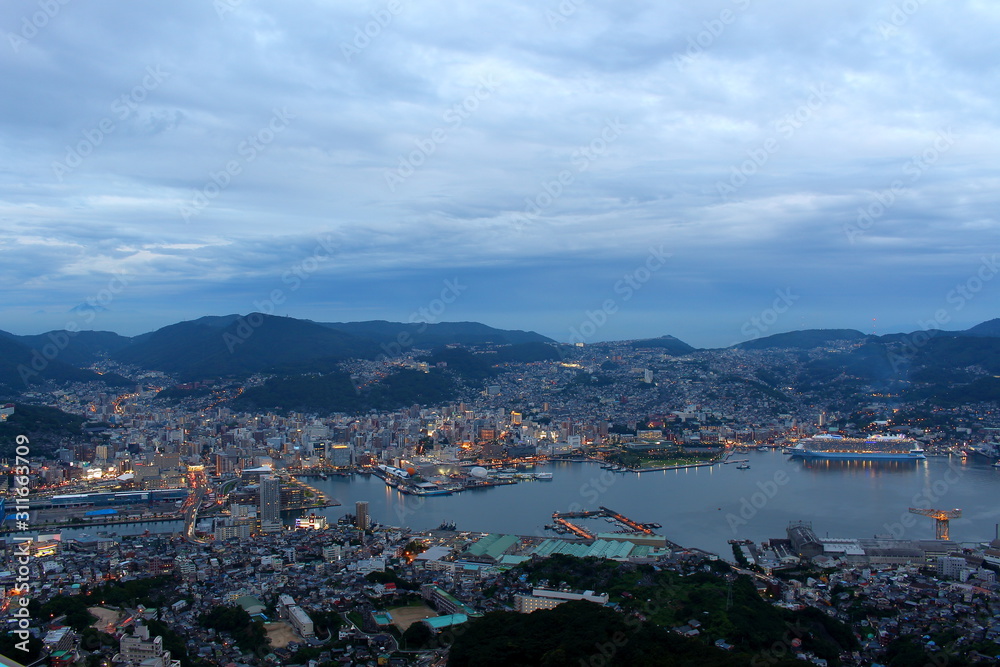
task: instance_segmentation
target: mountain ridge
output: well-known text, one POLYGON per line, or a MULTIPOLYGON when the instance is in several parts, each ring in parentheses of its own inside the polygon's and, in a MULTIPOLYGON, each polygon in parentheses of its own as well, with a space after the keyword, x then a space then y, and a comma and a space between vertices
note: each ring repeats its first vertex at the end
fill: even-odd
MULTIPOLYGON (((498 329, 478 322, 394 322, 383 320, 352 322, 323 322, 257 313, 201 316, 128 338, 109 331, 51 332, 22 336, 0 330, 0 349, 6 365, 0 365, 0 382, 12 390, 23 386, 26 374, 31 380, 84 381, 101 377, 83 368, 101 360, 111 360, 169 373, 184 381, 217 377, 244 377, 257 373, 286 373, 332 372, 347 358, 370 359, 399 356, 414 348, 435 350, 449 345, 519 347, 527 345, 560 345, 551 339, 534 331, 498 329)), ((838 349, 837 342, 861 346, 852 358, 870 361, 875 350, 916 348, 916 353, 890 363, 893 374, 902 367, 942 374, 941 365, 926 355, 930 348, 943 353, 946 358, 968 365, 975 360, 974 349, 992 361, 994 341, 1000 338, 1000 317, 959 331, 923 331, 877 336, 852 329, 810 329, 776 333, 720 348, 697 348, 671 335, 619 342, 638 348, 652 348, 677 357, 704 349, 751 350, 786 349, 802 351, 819 347, 838 349)), ((541 360, 550 354, 541 347, 519 356, 541 360)), ((822 376, 832 372, 832 368, 816 366, 815 371, 822 376)), ((885 363, 875 367, 890 373, 885 363)))

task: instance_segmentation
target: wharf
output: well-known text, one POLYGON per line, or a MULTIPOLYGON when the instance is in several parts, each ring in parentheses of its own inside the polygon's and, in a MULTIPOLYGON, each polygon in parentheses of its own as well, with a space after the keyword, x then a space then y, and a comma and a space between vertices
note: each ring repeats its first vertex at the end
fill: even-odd
POLYGON ((576 535, 585 539, 596 539, 595 534, 567 520, 571 518, 582 518, 605 517, 612 519, 638 533, 643 533, 647 535, 655 535, 653 528, 659 528, 660 524, 650 523, 644 524, 633 520, 609 508, 602 506, 597 511, 559 512, 554 512, 552 516, 555 524, 576 535))
POLYGON ((702 462, 704 463, 683 464, 664 466, 659 467, 641 468, 609 469, 613 472, 624 473, 634 472, 635 473, 652 472, 684 469, 704 467, 710 467, 716 464, 714 462, 702 462))

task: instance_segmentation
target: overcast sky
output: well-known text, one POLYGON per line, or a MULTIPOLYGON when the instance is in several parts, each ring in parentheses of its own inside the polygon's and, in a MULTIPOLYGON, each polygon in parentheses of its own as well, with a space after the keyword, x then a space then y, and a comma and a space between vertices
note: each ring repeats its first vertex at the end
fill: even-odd
POLYGON ((565 342, 577 332, 585 342, 672 334, 697 346, 725 345, 778 331, 827 327, 908 331, 932 324, 954 330, 996 317, 1000 144, 998 128, 1000 5, 989 0, 948 2, 837 0, 797 3, 732 0, 697 2, 570 0, 558 2, 172 0, 168 3, 14 0, 0 4, 0 228, 0 273, 4 287, 0 329, 31 334, 70 325, 136 335, 187 318, 262 310, 320 321, 389 320, 473 320, 504 328, 531 329, 565 342))

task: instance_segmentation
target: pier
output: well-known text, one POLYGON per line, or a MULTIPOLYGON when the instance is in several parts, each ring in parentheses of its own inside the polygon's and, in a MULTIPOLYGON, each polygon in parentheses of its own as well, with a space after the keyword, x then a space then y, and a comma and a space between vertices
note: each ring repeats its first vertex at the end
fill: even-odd
POLYGON ((611 472, 627 473, 632 472, 639 473, 686 469, 704 467, 712 467, 716 462, 701 462, 703 463, 682 464, 645 468, 609 468, 611 472))
POLYGON ((608 508, 601 506, 600 508, 605 514, 607 516, 616 520, 637 532, 642 532, 649 535, 655 534, 653 530, 646 524, 641 524, 608 508))
POLYGON ((558 516, 554 513, 553 517, 556 524, 561 526, 570 532, 584 539, 592 540, 596 539, 596 536, 588 531, 558 516))
POLYGON ((609 508, 602 506, 598 510, 590 511, 562 512, 553 512, 553 517, 555 524, 584 539, 596 539, 595 535, 589 531, 567 520, 571 518, 584 518, 605 517, 613 519, 635 532, 650 535, 655 535, 654 528, 659 528, 660 524, 650 523, 644 524, 633 520, 609 508))

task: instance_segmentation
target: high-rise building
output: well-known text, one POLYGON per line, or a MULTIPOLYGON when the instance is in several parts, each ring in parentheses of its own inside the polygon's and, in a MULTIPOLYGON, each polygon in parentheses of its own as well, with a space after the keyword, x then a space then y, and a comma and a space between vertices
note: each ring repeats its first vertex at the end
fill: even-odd
POLYGON ((281 523, 280 516, 281 505, 280 494, 280 479, 272 475, 260 477, 260 493, 259 512, 261 523, 261 527, 264 532, 270 532, 280 528, 281 523))
POLYGON ((330 464, 337 467, 346 467, 352 465, 352 448, 346 445, 334 444, 327 448, 327 453, 330 464))
POLYGON ((368 529, 370 521, 368 511, 368 502, 364 501, 357 501, 355 514, 356 520, 355 526, 362 530, 368 529))

